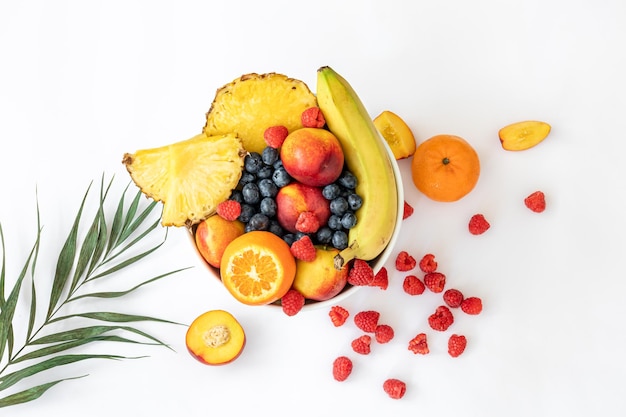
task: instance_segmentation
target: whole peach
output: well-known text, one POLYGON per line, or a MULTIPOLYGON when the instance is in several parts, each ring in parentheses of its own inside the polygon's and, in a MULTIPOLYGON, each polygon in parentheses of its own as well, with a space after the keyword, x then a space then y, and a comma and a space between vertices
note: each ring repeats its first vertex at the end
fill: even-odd
POLYGON ((297 182, 293 182, 281 188, 276 196, 277 214, 276 212, 277 219, 280 225, 289 232, 296 233, 296 223, 300 214, 307 211, 315 214, 320 225, 326 224, 330 216, 330 207, 329 202, 322 194, 321 188, 307 185, 297 182))
POLYGON ((290 133, 281 146, 280 155, 285 170, 295 179, 304 184, 314 186, 323 186, 334 182, 341 174, 344 164, 344 154, 340 143, 333 133, 325 129, 317 128, 300 128, 290 133))
POLYGON ((323 301, 334 297, 342 291, 347 283, 348 269, 346 265, 338 271, 334 266, 334 258, 340 251, 334 248, 325 248, 318 246, 316 249, 316 259, 310 262, 297 260, 296 276, 292 287, 298 290, 305 298, 316 301, 323 301))
POLYGON ((227 245, 234 239, 244 233, 244 224, 238 220, 232 221, 226 220, 218 215, 214 215, 199 223, 195 231, 195 239, 197 250, 209 265, 219 268, 222 256, 227 245))

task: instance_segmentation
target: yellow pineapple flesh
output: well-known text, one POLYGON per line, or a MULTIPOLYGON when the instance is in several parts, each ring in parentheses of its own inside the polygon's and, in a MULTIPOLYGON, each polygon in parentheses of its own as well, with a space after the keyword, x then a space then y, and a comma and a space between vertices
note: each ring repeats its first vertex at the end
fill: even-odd
POLYGON ((261 152, 266 145, 262 134, 269 126, 284 125, 290 132, 302 127, 301 116, 302 112, 310 107, 317 106, 316 97, 304 82, 278 73, 271 73, 261 74, 251 73, 242 76, 218 89, 206 117, 206 123, 204 129, 205 134, 212 135, 234 132, 241 138, 245 149, 249 152, 261 152))
POLYGON ((229 198, 232 191, 237 185, 242 173, 244 158, 246 153, 240 138, 233 133, 207 136, 203 133, 189 139, 164 146, 125 154, 122 161, 134 182, 148 198, 163 202, 163 211, 161 220, 162 226, 191 226, 214 214, 218 204, 229 198))

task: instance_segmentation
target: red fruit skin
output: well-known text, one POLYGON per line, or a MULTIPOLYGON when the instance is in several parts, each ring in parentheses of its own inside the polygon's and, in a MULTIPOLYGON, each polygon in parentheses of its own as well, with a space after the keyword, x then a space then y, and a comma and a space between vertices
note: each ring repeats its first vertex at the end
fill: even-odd
POLYGON ((287 127, 280 125, 276 126, 272 126, 268 128, 264 132, 264 139, 267 145, 276 149, 280 148, 285 140, 289 133, 287 127))
POLYGON ((405 395, 406 391, 406 384, 402 381, 398 379, 391 378, 384 381, 383 386, 384 391, 388 394, 390 398, 395 399, 401 399, 405 395))
POLYGON ((414 213, 414 209, 408 202, 404 201, 403 214, 403 220, 409 217, 414 213))
POLYGON ((425 289, 425 285, 417 276, 413 275, 409 275, 404 278, 403 284, 403 288, 404 292, 410 295, 420 295, 424 293, 425 289))
POLYGON ((469 297, 464 299, 460 306, 461 310, 467 314, 472 315, 479 315, 482 311, 482 300, 477 297, 469 297))
POLYGON ((352 285, 357 286, 369 286, 373 283, 375 276, 374 272, 370 265, 365 261, 359 259, 355 259, 352 263, 350 269, 348 273, 347 282, 352 285))
POLYGON ((409 271, 415 267, 417 263, 414 257, 410 255, 407 251, 400 251, 396 257, 395 266, 398 271, 404 272, 409 271))
POLYGON ((335 380, 340 382, 344 381, 348 378, 352 371, 353 367, 353 363, 348 357, 344 356, 340 356, 334 360, 333 365, 333 376, 335 380))
POLYGON ((388 270, 384 267, 382 267, 375 275, 370 285, 376 287, 380 288, 382 290, 387 290, 389 282, 388 274, 388 270))
POLYGON ((531 194, 525 198, 524 202, 527 208, 534 212, 539 213, 543 212, 546 208, 545 195, 542 191, 536 191, 531 194))
POLYGON ((375 337, 376 341, 380 344, 384 344, 389 342, 393 339, 394 335, 394 331, 392 327, 385 324, 381 324, 376 327, 375 332, 375 337))
POLYGON ((281 303, 282 307, 284 313, 289 316, 293 316, 297 314, 303 307, 305 303, 305 299, 301 293, 294 289, 290 289, 281 299, 281 303))
POLYGON ((463 294, 459 290, 455 289, 449 289, 444 292, 443 297, 444 302, 451 308, 459 308, 464 298, 463 294))
POLYGON ((316 257, 317 252, 315 247, 311 239, 308 235, 305 235, 293 243, 290 247, 290 251, 295 258, 303 261, 312 262, 316 257))
POLYGON ((422 272, 426 273, 430 273, 435 272, 438 266, 438 264, 435 260, 435 256, 432 254, 427 254, 422 257, 422 258, 419 263, 419 267, 422 272))
POLYGON ((350 343, 354 352, 363 355, 368 355, 371 351, 371 336, 367 335, 363 335, 354 340, 350 343))
POLYGON ((482 214, 476 214, 471 217, 468 226, 469 232, 474 235, 480 235, 486 232, 490 227, 489 223, 482 214))
POLYGON ((439 306, 433 314, 428 317, 428 321, 430 326, 433 330, 440 331, 445 331, 454 323, 454 318, 451 312, 447 306, 439 306))
POLYGON ((304 127, 318 128, 322 128, 325 126, 326 122, 322 112, 319 107, 311 107, 306 109, 305 109, 301 115, 301 122, 304 127))
POLYGON ((425 355, 429 353, 429 349, 427 341, 427 335, 424 333, 418 333, 414 338, 410 340, 408 346, 408 350, 412 351, 414 354, 418 354, 425 355))
POLYGON ((340 306, 332 306, 329 312, 329 316, 332 322, 335 327, 339 327, 343 325, 347 320, 349 316, 349 311, 344 308, 340 306))
POLYGON ((238 201, 232 200, 225 200, 217 205, 216 209, 216 213, 221 217, 229 221, 234 221, 238 218, 241 213, 241 205, 238 201))
POLYGON ((370 310, 362 311, 356 314, 354 318, 354 322, 357 327, 363 331, 367 333, 374 333, 378 325, 378 321, 380 317, 380 313, 376 311, 370 310))
POLYGON ((445 286, 446 281, 446 277, 443 273, 437 272, 433 272, 431 273, 427 273, 424 277, 424 282, 425 286, 435 293, 441 293, 445 286))
POLYGON ((448 343, 448 352, 451 357, 457 357, 461 355, 464 351, 466 347, 467 343, 466 336, 454 334, 449 337, 448 343))
POLYGON ((329 201, 323 195, 320 187, 309 186, 298 182, 293 182, 281 188, 276 196, 277 213, 276 217, 279 223, 283 228, 292 233, 297 233, 296 224, 299 217, 302 212, 309 211, 315 213, 319 224, 326 224, 331 214, 329 201))

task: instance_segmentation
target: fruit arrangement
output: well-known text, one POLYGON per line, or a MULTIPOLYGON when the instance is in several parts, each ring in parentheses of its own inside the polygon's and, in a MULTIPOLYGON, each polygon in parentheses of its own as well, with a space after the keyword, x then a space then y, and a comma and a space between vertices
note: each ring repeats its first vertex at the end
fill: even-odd
MULTIPOLYGON (((185 226, 190 232, 197 251, 236 300, 249 305, 278 304, 289 315, 295 314, 303 305, 328 300, 354 286, 348 277, 355 261, 363 261, 374 274, 389 255, 385 251, 397 230, 403 203, 402 185, 394 154, 349 83, 328 66, 317 71, 317 91, 314 95, 304 82, 278 74, 247 74, 218 89, 207 115, 203 132, 191 139, 160 147, 124 154, 123 162, 134 182, 148 198, 163 202, 163 226, 185 226), (289 293, 289 302, 282 298, 289 293)), ((398 128, 398 116, 387 122, 398 128)))

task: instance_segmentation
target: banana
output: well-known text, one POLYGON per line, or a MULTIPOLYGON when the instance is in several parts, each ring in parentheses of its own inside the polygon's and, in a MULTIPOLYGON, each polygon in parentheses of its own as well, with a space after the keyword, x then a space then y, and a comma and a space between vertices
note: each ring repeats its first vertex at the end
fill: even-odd
POLYGON ((399 193, 389 151, 362 102, 348 82, 327 65, 317 70, 317 102, 329 129, 339 140, 343 148, 347 167, 358 179, 356 191, 363 199, 363 205, 356 211, 357 223, 348 233, 348 247, 340 252, 334 259, 335 268, 340 269, 352 259, 371 260, 380 255, 391 240, 398 218, 399 193))

